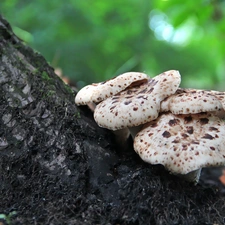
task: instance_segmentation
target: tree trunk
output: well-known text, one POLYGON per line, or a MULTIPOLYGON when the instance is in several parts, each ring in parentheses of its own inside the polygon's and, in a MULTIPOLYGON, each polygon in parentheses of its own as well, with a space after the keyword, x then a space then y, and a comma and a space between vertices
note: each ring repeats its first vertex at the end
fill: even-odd
POLYGON ((125 150, 117 145, 112 134, 108 131, 97 126, 92 117, 92 113, 85 107, 76 107, 74 100, 75 93, 54 74, 54 70, 50 67, 42 56, 25 45, 14 35, 8 23, 0 16, 0 217, 4 224, 62 224, 172 224, 225 224, 225 197, 219 192, 217 187, 206 187, 203 182, 196 186, 181 180, 165 171, 162 166, 153 166, 142 162, 133 150, 132 146, 125 150))

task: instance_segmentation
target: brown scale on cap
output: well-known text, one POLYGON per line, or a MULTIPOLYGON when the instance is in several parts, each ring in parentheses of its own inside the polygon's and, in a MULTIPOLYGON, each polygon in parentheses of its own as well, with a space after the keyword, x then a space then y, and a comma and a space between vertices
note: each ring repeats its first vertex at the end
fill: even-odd
MULTIPOLYGON (((143 160, 151 164, 163 164, 171 173, 178 174, 186 174, 200 169, 204 167, 225 165, 225 122, 212 114, 208 113, 202 113, 190 115, 175 115, 171 113, 161 114, 157 119, 146 124, 142 130, 137 134, 134 140, 134 148, 143 160)), ((198 182, 198 177, 196 178, 198 182)))
POLYGON ((223 109, 223 107, 221 103, 217 97, 210 92, 209 91, 192 89, 183 89, 179 88, 176 92, 176 93, 170 96, 163 101, 162 100, 161 107, 161 112, 165 112, 169 111, 173 113, 174 114, 194 114, 202 112, 212 112, 219 111, 223 109))
POLYGON ((181 78, 179 72, 174 70, 172 70, 163 73, 151 79, 147 82, 135 87, 129 87, 125 90, 105 100, 97 105, 95 110, 94 115, 95 120, 99 126, 113 130, 117 130, 126 127, 133 127, 148 122, 157 118, 160 108, 160 102, 165 98, 169 96, 174 93, 177 89, 180 83, 181 78))
POLYGON ((147 82, 148 78, 149 78, 146 74, 137 72, 127 72, 109 80, 99 83, 94 83, 90 85, 88 85, 81 89, 77 94, 75 98, 75 103, 78 105, 86 105, 89 103, 97 103, 102 101, 107 98, 112 96, 127 88, 129 86, 133 86, 141 84, 139 83, 147 82))

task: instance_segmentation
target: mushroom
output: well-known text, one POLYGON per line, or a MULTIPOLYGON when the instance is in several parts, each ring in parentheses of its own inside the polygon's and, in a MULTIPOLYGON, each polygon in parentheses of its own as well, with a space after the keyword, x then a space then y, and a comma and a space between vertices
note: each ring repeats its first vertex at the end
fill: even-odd
POLYGON ((166 113, 161 115, 155 120, 145 124, 142 130, 134 137, 134 149, 144 161, 153 164, 161 164, 173 174, 179 174, 183 175, 185 179, 197 183, 199 179, 201 168, 205 167, 225 165, 225 122, 219 118, 210 113, 201 113, 189 115, 175 115, 171 113, 166 113))
MULTIPOLYGON (((138 126, 150 121, 156 119, 160 110, 160 105, 161 101, 172 94, 174 94, 177 89, 179 85, 181 80, 179 72, 175 70, 171 70, 163 73, 157 76, 138 86, 133 87, 129 87, 115 95, 106 99, 97 105, 94 114, 94 118, 98 125, 105 128, 112 130, 116 130, 121 129, 127 127, 136 127, 135 133, 139 130, 138 126)), ((131 135, 134 136, 135 134, 131 135)))
MULTIPOLYGON (((143 73, 137 72, 128 72, 122 74, 107 81, 106 81, 99 83, 94 83, 90 85, 88 85, 81 89, 77 94, 75 98, 75 103, 78 105, 87 105, 92 112, 95 110, 96 104, 94 103, 98 103, 111 96, 114 95, 130 86, 136 86, 140 85, 140 84, 148 81, 148 75, 143 73)), ((116 131, 113 131, 115 138, 118 144, 123 148, 125 148, 127 140, 130 134, 130 132, 128 128, 124 128, 116 131)))
POLYGON ((93 108, 95 120, 99 126, 118 132, 117 136, 121 137, 121 132, 128 136, 127 129, 129 128, 134 139, 134 149, 140 156, 145 161, 152 164, 162 164, 173 174, 184 176, 185 179, 197 183, 199 179, 201 168, 211 166, 218 166, 225 165, 225 151, 223 148, 225 145, 225 121, 218 117, 225 117, 225 93, 221 92, 178 88, 181 80, 179 72, 175 70, 170 70, 159 75, 149 80, 146 74, 133 72, 125 73, 110 80, 103 82, 86 86, 79 91, 75 99, 77 105, 93 104, 97 103, 96 108, 93 108))
POLYGON ((209 91, 192 89, 183 89, 179 88, 176 92, 176 93, 163 100, 161 104, 161 112, 165 112, 169 111, 173 113, 174 114, 194 114, 202 112, 210 112, 219 111, 223 109, 223 107, 221 103, 217 97, 210 92, 209 91))
POLYGON ((137 85, 143 82, 147 82, 148 77, 149 78, 146 74, 137 72, 127 72, 109 80, 99 83, 94 83, 90 85, 88 85, 82 88, 77 94, 75 98, 75 103, 78 105, 86 105, 89 103, 96 103, 100 102, 109 97, 114 95, 127 88, 128 86, 133 85, 137 85))

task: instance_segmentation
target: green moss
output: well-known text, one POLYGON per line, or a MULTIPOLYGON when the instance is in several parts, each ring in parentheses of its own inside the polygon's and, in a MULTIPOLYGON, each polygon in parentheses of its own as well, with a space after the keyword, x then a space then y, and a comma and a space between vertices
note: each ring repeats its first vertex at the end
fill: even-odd
POLYGON ((67 91, 72 94, 73 92, 71 88, 69 87, 71 86, 69 86, 66 84, 64 85, 67 91))
POLYGON ((55 95, 57 93, 53 90, 49 90, 46 95, 47 96, 49 97, 55 95))
POLYGON ((76 119, 80 119, 81 117, 80 112, 79 111, 75 113, 74 116, 76 119))
POLYGON ((33 74, 37 74, 39 71, 39 69, 35 68, 32 72, 33 74))
POLYGON ((12 216, 16 215, 17 214, 16 211, 14 211, 10 212, 7 216, 7 214, 0 214, 0 219, 5 220, 7 223, 8 224, 10 225, 11 224, 11 220, 12 216))
POLYGON ((47 73, 48 72, 43 71, 42 74, 42 78, 45 80, 50 81, 51 79, 47 73))

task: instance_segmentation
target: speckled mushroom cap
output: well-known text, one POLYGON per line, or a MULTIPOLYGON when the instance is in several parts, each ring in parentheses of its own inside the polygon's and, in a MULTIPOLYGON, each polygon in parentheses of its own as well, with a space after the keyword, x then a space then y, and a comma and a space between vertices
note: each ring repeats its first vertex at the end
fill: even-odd
POLYGON ((218 111, 222 109, 223 109, 223 107, 221 103, 216 96, 209 92, 210 91, 191 89, 183 89, 179 88, 176 92, 176 93, 170 96, 161 102, 161 110, 159 111, 164 112, 169 111, 173 113, 174 114, 194 114, 202 112, 209 112, 218 111))
POLYGON ((211 90, 209 91, 207 91, 216 97, 221 103, 223 107, 224 111, 225 109, 225 92, 222 92, 211 90))
POLYGON ((88 85, 82 88, 77 94, 75 98, 75 103, 78 105, 85 105, 92 102, 97 103, 102 101, 107 98, 116 94, 125 89, 132 84, 136 82, 147 82, 148 77, 149 78, 146 74, 137 72, 127 72, 109 80, 99 83, 94 83, 90 85, 88 85))
POLYGON ((176 91, 180 83, 181 78, 179 72, 174 70, 172 70, 163 73, 151 79, 146 83, 144 83, 137 87, 129 87, 125 90, 105 100, 97 105, 94 114, 94 118, 98 125, 102 127, 107 128, 111 130, 116 130, 121 129, 127 127, 131 127, 140 125, 155 119, 158 115, 160 108, 160 103, 163 99, 172 94, 176 91))
POLYGON ((225 120, 225 92, 223 92, 212 90, 207 91, 211 94, 212 94, 221 102, 223 109, 219 111, 215 112, 215 115, 219 117, 220 118, 225 120))
POLYGON ((134 140, 134 148, 135 150, 143 160, 151 164, 162 164, 171 172, 175 174, 186 174, 190 172, 204 167, 225 165, 225 122, 212 114, 204 113, 189 115, 175 115, 170 113, 160 115, 156 120, 147 123, 144 127, 136 136, 134 140))

